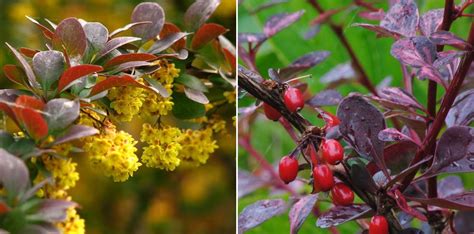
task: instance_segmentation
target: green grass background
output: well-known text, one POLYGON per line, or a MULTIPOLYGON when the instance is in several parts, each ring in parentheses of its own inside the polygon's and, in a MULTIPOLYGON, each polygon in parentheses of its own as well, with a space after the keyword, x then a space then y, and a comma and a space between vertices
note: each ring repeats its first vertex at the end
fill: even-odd
MULTIPOLYGON (((238 6, 238 32, 262 32, 266 20, 272 15, 285 12, 290 13, 305 9, 305 14, 297 22, 264 43, 257 57, 257 65, 261 74, 266 76, 268 68, 282 68, 301 56, 312 51, 326 50, 331 52, 329 58, 304 74, 311 74, 313 78, 307 80, 311 93, 316 93, 326 88, 318 79, 336 65, 349 61, 349 57, 346 51, 336 36, 327 25, 323 25, 317 35, 309 40, 305 40, 304 36, 308 29, 310 21, 318 16, 316 12, 306 1, 289 1, 254 14, 248 13, 267 1, 261 0, 245 0, 238 6)), ((376 38, 375 33, 365 29, 350 26, 354 23, 365 22, 375 24, 379 22, 365 20, 357 16, 361 9, 350 8, 331 18, 336 22, 343 25, 344 33, 361 62, 373 84, 377 84, 389 75, 393 78, 391 86, 402 86, 402 75, 399 62, 390 55, 390 49, 394 39, 386 38, 376 38)), ((281 156, 289 153, 296 146, 279 123, 268 121, 264 118, 258 118, 251 127, 252 145, 265 156, 267 160, 273 163, 277 162, 281 156)), ((289 221, 287 213, 269 220, 258 227, 249 231, 248 233, 289 233, 289 221)), ((268 189, 261 189, 239 200, 238 211, 240 212, 248 205, 258 200, 280 197, 282 195, 271 195, 268 189)), ((250 158, 244 149, 240 148, 238 158, 238 168, 251 171, 257 168, 256 162, 250 158)), ((453 25, 451 31, 462 38, 466 38, 469 30, 470 19, 463 18, 456 21, 453 25)), ((413 86, 414 94, 422 104, 426 104, 427 81, 415 80, 413 86)), ((423 0, 416 1, 421 14, 431 9, 443 8, 445 1, 437 0, 423 0)), ((326 230, 320 229, 315 226, 316 218, 311 215, 303 225, 300 233, 330 233, 326 230)), ((359 84, 353 83, 341 86, 337 88, 344 96, 352 92, 368 93, 366 89, 359 84)), ((348 5, 352 1, 346 0, 339 1, 329 0, 320 1, 325 10, 333 9, 348 5)), ((340 233, 357 233, 358 225, 353 222, 339 226, 340 233)), ((322 126, 322 122, 316 118, 314 112, 303 111, 303 115, 317 125, 322 126)), ((247 97, 239 100, 239 107, 251 106, 254 100, 247 97)), ((473 178, 466 174, 463 179, 468 188, 472 188, 474 184, 473 178)), ((384 3, 376 6, 382 7, 386 10, 388 6, 387 1, 379 1, 384 3)), ((327 108, 330 112, 335 113, 336 108, 327 108)), ((438 99, 444 90, 438 89, 438 99)))

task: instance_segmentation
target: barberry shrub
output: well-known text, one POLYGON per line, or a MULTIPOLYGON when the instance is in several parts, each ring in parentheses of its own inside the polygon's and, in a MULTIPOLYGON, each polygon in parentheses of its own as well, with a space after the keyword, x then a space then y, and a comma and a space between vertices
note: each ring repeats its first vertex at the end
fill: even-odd
MULTIPOLYGON (((250 168, 256 167, 255 173, 239 169, 239 198, 260 191, 255 197, 261 198, 267 191, 261 192, 264 187, 270 188, 271 199, 246 201, 249 205, 242 207, 238 220, 240 234, 247 231, 274 217, 288 213, 290 233, 297 233, 310 215, 315 217, 317 228, 327 228, 330 233, 446 233, 469 233, 474 231, 468 220, 474 220, 474 193, 466 189, 460 176, 474 171, 474 130, 471 126, 474 118, 473 66, 474 26, 470 14, 464 13, 473 5, 474 1, 464 1, 458 6, 451 0, 446 0, 443 8, 420 12, 417 3, 422 1, 407 0, 389 1, 385 4, 362 1, 326 1, 341 8, 327 10, 316 0, 308 0, 301 11, 273 14, 264 22, 263 32, 239 33, 239 58, 243 65, 238 67, 240 95, 239 124, 239 144, 248 156, 250 168), (376 78, 370 78, 356 52, 360 49, 349 39, 348 32, 367 29, 393 43, 390 51, 372 51, 383 62, 382 56, 393 56, 402 71, 392 75, 393 86, 388 79, 376 86, 372 83, 376 78), (330 69, 324 60, 331 57, 329 50, 309 52, 288 65, 278 67, 285 59, 273 60, 272 48, 280 58, 299 50, 311 51, 310 42, 299 40, 297 29, 281 43, 275 35, 296 23, 309 18, 308 12, 317 12, 317 16, 311 22, 306 38, 324 37, 331 31, 339 41, 330 42, 347 51, 350 61, 330 69), (301 74, 321 63, 330 70, 316 82, 305 82, 311 77, 301 74), (280 161, 279 171, 269 162, 270 158, 299 160, 297 174, 287 166, 283 169, 280 161), (279 155, 262 155, 256 148, 270 149, 287 147, 288 143, 279 139, 292 140, 293 150, 279 155), (351 92, 344 98, 338 89, 349 83, 363 86, 369 93, 351 92), (470 29, 465 23, 462 37, 450 32, 451 25, 458 19, 470 19, 470 29), (262 136, 274 136, 273 145, 264 145, 272 140, 254 136, 263 129, 261 122, 266 119, 272 133, 262 136), (323 91, 311 95, 311 83, 328 84, 323 91), (380 24, 353 23, 355 13, 365 20, 380 21, 380 24), (353 29, 348 30, 337 22, 346 17, 351 19, 353 29), (338 226, 351 221, 356 223, 349 232, 348 225, 338 226), (259 69, 270 64, 277 64, 264 72, 259 69), (290 136, 284 139, 276 135, 284 131, 290 136), (302 95, 288 95, 298 88, 302 95), (264 43, 268 41, 272 42, 270 50, 264 43), (274 129, 279 123, 283 130, 274 129), (428 102, 423 105, 419 97, 428 102), (300 98, 304 98, 304 103, 300 104, 300 98)), ((258 6, 248 4, 242 0, 241 10, 258 19, 271 7, 288 10, 288 6, 274 7, 279 4, 298 5, 283 1, 274 1, 258 6)))
POLYGON ((117 182, 126 181, 142 166, 172 171, 179 167, 195 167, 205 163, 218 146, 215 137, 229 134, 226 129, 233 127, 231 119, 235 105, 235 49, 232 43, 222 35, 229 30, 215 23, 205 23, 219 4, 219 1, 196 0, 184 14, 185 32, 174 24, 166 21, 165 12, 159 4, 150 2, 138 4, 131 15, 131 23, 112 32, 99 22, 89 22, 75 18, 67 18, 56 24, 46 19, 44 24, 30 17, 26 17, 42 32, 47 46, 41 50, 23 47, 17 49, 6 43, 18 63, 2 67, 7 78, 16 84, 16 89, 0 89, 0 109, 3 113, 3 128, 0 132, 0 232, 7 231, 13 233, 85 233, 85 224, 76 211, 78 206, 68 192, 81 179, 76 167, 88 166, 117 182), (137 139, 121 127, 133 123, 143 126, 137 139), (83 153, 91 164, 79 166, 76 161, 77 153, 83 153), (120 36, 125 31, 131 31, 132 36, 120 36), (136 149, 139 140, 144 146, 142 150, 136 149))

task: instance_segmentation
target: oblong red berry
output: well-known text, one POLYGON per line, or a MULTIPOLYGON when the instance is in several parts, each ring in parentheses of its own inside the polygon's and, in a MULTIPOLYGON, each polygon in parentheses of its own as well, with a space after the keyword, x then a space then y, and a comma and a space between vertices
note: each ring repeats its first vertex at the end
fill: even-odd
POLYGON ((342 146, 337 140, 331 139, 326 139, 321 145, 321 149, 322 155, 326 162, 332 165, 336 165, 337 164, 341 161, 343 160, 344 150, 342 146))
POLYGON ((335 205, 345 206, 350 205, 353 203, 354 198, 354 194, 350 187, 346 185, 343 183, 336 183, 332 189, 331 190, 331 194, 333 201, 335 205))
POLYGON ((285 105, 290 112, 295 112, 300 109, 304 107, 304 98, 300 90, 296 88, 290 87, 288 87, 284 94, 284 101, 285 105))
POLYGON ((377 215, 372 217, 369 227, 369 234, 388 234, 389 232, 388 223, 385 217, 380 215, 377 215))
POLYGON ((289 183, 295 180, 297 176, 298 170, 298 160, 294 158, 287 156, 285 156, 281 158, 279 165, 279 175, 282 181, 286 182, 284 183, 289 183))
POLYGON ((281 113, 274 108, 268 104, 267 103, 263 103, 263 107, 264 111, 265 114, 268 119, 276 121, 281 117, 281 113))
POLYGON ((322 191, 328 191, 333 187, 335 182, 334 179, 333 174, 331 170, 328 165, 322 164, 314 167, 313 169, 314 187, 321 190, 322 191))

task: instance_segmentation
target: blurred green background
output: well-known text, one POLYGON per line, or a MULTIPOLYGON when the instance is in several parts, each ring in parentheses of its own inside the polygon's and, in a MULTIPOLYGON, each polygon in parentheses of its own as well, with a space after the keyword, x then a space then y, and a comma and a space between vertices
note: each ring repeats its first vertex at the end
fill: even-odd
MULTIPOLYGON (((85 219, 87 233, 228 233, 235 233, 235 130, 228 121, 228 135, 219 137, 218 142, 220 147, 210 158, 206 165, 196 168, 180 168, 173 172, 168 172, 142 167, 125 183, 116 183, 89 168, 85 158, 75 158, 79 163, 80 180, 77 185, 71 192, 73 199, 80 204, 79 214, 85 219)), ((56 23, 67 17, 75 17, 90 21, 97 21, 102 23, 112 31, 130 22, 130 16, 134 7, 142 1, 135 0, 0 0, 0 66, 16 62, 3 42, 8 42, 15 47, 24 47, 45 49, 41 33, 24 15, 28 15, 38 20, 46 18, 56 23)), ((235 44, 235 0, 222 0, 221 4, 210 20, 223 25, 230 30, 225 36, 235 44)), ((192 0, 162 0, 157 2, 165 9, 166 20, 183 28, 183 15, 188 6, 192 4, 192 0)), ((141 124, 125 126, 127 130, 138 140, 141 124)), ((0 88, 10 88, 12 84, 4 77, 3 70, 0 74, 0 88)), ((230 112, 228 119, 232 117, 230 112)))
MULTIPOLYGON (((314 94, 326 88, 319 82, 319 78, 337 65, 349 61, 349 56, 337 37, 327 25, 322 25, 318 34, 308 40, 303 38, 310 28, 310 22, 317 17, 317 13, 307 1, 289 1, 261 11, 255 14, 251 12, 269 0, 242 0, 238 8, 238 32, 263 32, 263 27, 267 19, 271 16, 278 13, 290 13, 302 10, 306 11, 299 21, 279 33, 264 43, 257 56, 257 66, 261 74, 268 78, 267 72, 269 68, 283 68, 299 57, 309 52, 324 50, 330 51, 331 55, 323 62, 304 74, 311 74, 313 78, 303 80, 308 83, 310 92, 314 94)), ((377 39, 374 32, 358 27, 351 27, 352 24, 362 22, 376 24, 379 22, 366 20, 359 17, 360 9, 352 7, 332 17, 333 21, 343 25, 344 33, 355 51, 373 84, 379 84, 386 76, 393 76, 391 86, 402 86, 402 75, 399 62, 389 54, 393 40, 386 38, 377 39)), ((262 114, 255 121, 251 127, 252 145, 265 156, 268 161, 276 165, 280 158, 294 149, 295 145, 284 129, 278 122, 268 121, 262 114)), ((283 214, 264 223, 260 226, 247 233, 289 233, 289 223, 288 214, 283 214)), ((251 194, 239 199, 238 209, 239 213, 248 205, 258 200, 283 197, 287 198, 287 195, 271 191, 267 188, 262 188, 251 194)), ((259 174, 259 164, 240 146, 238 156, 238 168, 259 174)), ((472 18, 457 19, 450 30, 462 38, 467 38, 470 23, 472 18)), ((421 14, 429 10, 444 7, 444 0, 416 0, 421 14)), ((426 104, 427 81, 414 80, 414 94, 422 104, 426 104)), ((369 93, 366 89, 358 84, 352 83, 340 86, 336 89, 344 96, 352 92, 369 93)), ((318 0, 325 10, 335 9, 348 5, 353 1, 347 0, 318 0)), ((304 224, 300 233, 329 233, 328 230, 319 229, 315 226, 316 220, 312 215, 304 224)), ((315 125, 322 126, 323 122, 312 111, 304 110, 302 114, 315 125)), ((356 233, 358 226, 354 221, 340 226, 340 233, 356 233)), ((464 174, 463 179, 468 190, 474 187, 474 180, 470 174, 464 174)), ((239 99, 239 107, 253 105, 254 99, 247 97, 239 99)), ((376 6, 388 10, 388 1, 376 1, 376 6)), ((324 108, 335 114, 336 108, 324 108)), ((438 89, 438 99, 443 92, 442 88, 438 89)), ((304 178, 309 178, 309 174, 299 174, 304 178)), ((323 211, 329 203, 322 203, 323 211)), ((460 4, 461 0, 456 0, 455 4, 460 4)), ((309 185, 303 189, 310 190, 309 185)))

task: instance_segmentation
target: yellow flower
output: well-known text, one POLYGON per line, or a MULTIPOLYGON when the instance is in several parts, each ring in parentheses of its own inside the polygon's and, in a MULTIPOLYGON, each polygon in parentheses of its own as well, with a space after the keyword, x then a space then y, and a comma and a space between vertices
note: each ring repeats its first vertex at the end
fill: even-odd
MULTIPOLYGON (((144 90, 144 100, 140 114, 141 116, 148 117, 158 115, 167 115, 171 111, 174 104, 171 97, 165 98, 149 90, 144 90)), ((161 60, 157 63, 161 67, 152 75, 149 78, 157 81, 162 84, 165 89, 171 94, 172 92, 174 79, 178 77, 180 70, 176 68, 174 64, 170 63, 166 60, 161 60)))
POLYGON ((181 132, 178 128, 169 126, 161 128, 154 128, 149 124, 144 124, 142 129, 141 136, 141 141, 145 142, 149 145, 143 148, 143 154, 141 159, 147 167, 152 167, 162 169, 169 171, 175 170, 177 166, 179 166, 181 160, 177 157, 182 147, 179 141, 181 137, 181 132))
POLYGON ((90 109, 85 109, 84 107, 80 113, 79 119, 78 120, 78 124, 83 125, 94 127, 98 128, 99 126, 99 122, 97 122, 102 120, 102 119, 100 115, 96 112, 90 109))
POLYGON ((89 137, 83 140, 85 143, 83 147, 84 151, 88 153, 92 166, 106 175, 112 177, 115 182, 124 181, 128 179, 142 164, 138 162, 138 158, 135 153, 137 149, 135 146, 137 142, 133 138, 131 135, 123 131, 119 131, 117 132, 114 126, 109 126, 100 134, 93 137, 89 137))
POLYGON ((213 132, 212 128, 208 128, 200 130, 194 130, 188 129, 183 132, 184 135, 181 141, 182 148, 180 152, 179 151, 179 156, 182 160, 185 163, 192 166, 198 166, 202 164, 206 163, 209 157, 218 147, 215 140, 213 138, 213 132))
MULTIPOLYGON (((110 107, 116 111, 111 114, 111 118, 117 121, 122 122, 130 122, 135 115, 139 113, 141 107, 142 107, 145 97, 143 88, 136 87, 132 86, 126 86, 124 87, 118 87, 112 88, 109 92, 107 96, 111 100, 110 107)), ((141 80, 138 81, 141 82, 141 80)))
POLYGON ((56 224, 57 228, 59 229, 61 233, 68 234, 84 234, 85 232, 85 223, 83 219, 78 215, 76 209, 73 207, 67 209, 67 217, 65 221, 56 224))
POLYGON ((232 91, 226 91, 223 93, 224 97, 228 100, 226 101, 231 104, 236 102, 236 91, 234 90, 232 91))

